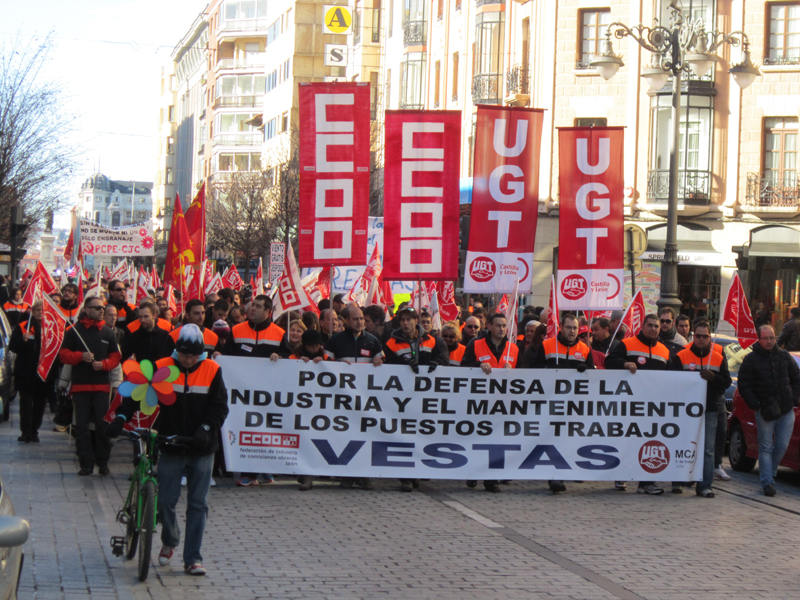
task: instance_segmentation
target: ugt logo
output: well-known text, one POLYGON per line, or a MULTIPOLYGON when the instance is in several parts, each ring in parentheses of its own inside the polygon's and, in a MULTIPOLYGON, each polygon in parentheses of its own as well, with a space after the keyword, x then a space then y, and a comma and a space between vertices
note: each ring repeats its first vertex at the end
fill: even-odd
POLYGON ((653 440, 645 443, 641 448, 638 456, 641 467, 648 473, 654 474, 663 471, 669 465, 670 459, 670 452, 666 445, 659 441, 653 440))
POLYGON ((573 300, 577 300, 583 297, 587 291, 587 283, 584 277, 576 274, 566 277, 563 281, 561 287, 561 292, 564 297, 573 300))

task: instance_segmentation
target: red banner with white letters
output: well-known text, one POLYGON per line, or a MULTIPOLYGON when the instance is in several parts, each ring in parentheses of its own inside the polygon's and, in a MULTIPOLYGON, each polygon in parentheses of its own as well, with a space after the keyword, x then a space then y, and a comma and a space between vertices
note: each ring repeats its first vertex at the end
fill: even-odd
POLYGON ((461 148, 461 111, 425 111, 404 110, 385 112, 385 137, 383 278, 390 281, 457 279, 459 252, 459 171, 461 148))
POLYGON ((299 263, 303 267, 363 265, 367 250, 367 239, 369 204, 370 132, 370 98, 369 83, 300 83, 299 88, 299 164, 300 174, 299 263))
POLYGON ((543 117, 543 110, 536 109, 478 106, 471 216, 469 243, 464 272, 464 292, 473 293, 512 292, 519 281, 518 287, 523 292, 531 290, 533 257, 538 210, 539 162, 543 117))
POLYGON ((623 140, 624 127, 575 127, 571 128, 559 128, 559 222, 558 301, 560 310, 600 310, 619 309, 623 308, 624 262, 623 140))

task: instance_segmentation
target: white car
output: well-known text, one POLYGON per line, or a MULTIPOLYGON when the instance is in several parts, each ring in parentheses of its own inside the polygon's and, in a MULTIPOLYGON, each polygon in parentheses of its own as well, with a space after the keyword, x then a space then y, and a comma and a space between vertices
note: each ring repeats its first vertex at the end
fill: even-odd
POLYGON ((26 520, 16 517, 13 506, 0 479, 0 600, 17 600, 17 592, 23 561, 23 555, 22 546, 28 539, 30 528, 26 520))

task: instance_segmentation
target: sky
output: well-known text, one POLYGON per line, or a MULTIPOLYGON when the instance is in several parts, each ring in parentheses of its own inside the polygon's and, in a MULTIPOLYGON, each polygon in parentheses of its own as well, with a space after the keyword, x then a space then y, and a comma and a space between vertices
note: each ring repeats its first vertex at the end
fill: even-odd
MULTIPOLYGON (((160 68, 169 62, 170 54, 197 16, 208 4, 207 0, 29 0, 25 2, 4 3, 3 20, 0 26, 0 45, 25 44, 35 36, 42 40, 52 31, 54 44, 42 76, 62 83, 67 102, 66 109, 79 116, 75 139, 64 139, 62 143, 74 143, 85 150, 76 176, 70 188, 69 205, 77 202, 81 183, 98 169, 113 180, 154 181, 156 167, 158 103, 160 68)), ((56 217, 56 227, 66 227, 69 223, 68 213, 56 217)))

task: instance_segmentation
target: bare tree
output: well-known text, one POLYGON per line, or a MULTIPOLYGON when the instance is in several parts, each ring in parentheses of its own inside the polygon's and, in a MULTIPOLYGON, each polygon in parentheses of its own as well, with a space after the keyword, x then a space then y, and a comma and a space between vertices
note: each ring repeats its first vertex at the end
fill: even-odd
POLYGON ((9 208, 19 202, 25 210, 26 223, 35 227, 40 226, 45 218, 70 203, 68 185, 76 167, 79 150, 66 141, 74 126, 77 117, 65 113, 65 100, 60 83, 44 79, 42 71, 52 47, 52 34, 42 42, 34 38, 25 44, 20 37, 4 44, 0 49, 0 239, 7 242, 9 238, 9 208))
POLYGON ((275 172, 277 180, 276 184, 269 192, 270 209, 270 218, 274 228, 275 240, 296 246, 299 217, 299 187, 300 183, 299 164, 299 136, 296 129, 291 129, 283 145, 275 148, 264 157, 269 172, 275 172))
POLYGON ((234 258, 243 257, 246 262, 244 277, 245 283, 249 278, 251 259, 266 255, 275 234, 275 228, 270 215, 270 207, 271 189, 276 186, 273 177, 262 171, 233 172, 220 179, 213 181, 210 186, 210 196, 207 208, 207 229, 209 245, 223 251, 232 253, 234 258))

